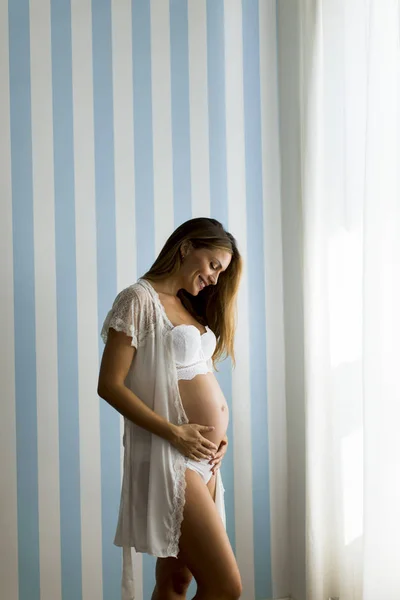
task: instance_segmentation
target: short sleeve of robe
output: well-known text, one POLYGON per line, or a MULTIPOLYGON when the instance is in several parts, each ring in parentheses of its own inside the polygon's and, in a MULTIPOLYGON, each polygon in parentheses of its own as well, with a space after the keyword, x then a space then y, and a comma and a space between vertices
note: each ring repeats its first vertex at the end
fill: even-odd
POLYGON ((101 332, 101 336, 104 342, 107 342, 109 327, 117 331, 123 332, 132 339, 131 345, 136 348, 138 347, 138 341, 140 329, 140 322, 141 312, 140 308, 141 300, 140 295, 132 286, 119 293, 114 302, 113 305, 106 318, 101 332))

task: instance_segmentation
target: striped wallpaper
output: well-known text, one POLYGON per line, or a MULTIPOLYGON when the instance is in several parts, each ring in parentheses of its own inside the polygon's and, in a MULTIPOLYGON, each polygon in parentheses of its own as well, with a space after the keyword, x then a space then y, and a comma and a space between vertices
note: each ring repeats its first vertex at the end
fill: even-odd
MULTIPOLYGON (((230 407, 229 450, 221 468, 226 490, 227 529, 240 566, 246 599, 263 600, 288 596, 286 444, 282 306, 280 188, 275 0, 9 0, 0 2, 1 311, 3 347, 0 369, 3 396, 0 408, 1 529, 0 594, 2 600, 118 600, 120 596, 121 553, 112 543, 116 525, 121 477, 121 418, 95 393, 102 346, 98 332, 116 294, 146 271, 174 227, 194 216, 211 216, 222 221, 237 239, 247 264, 239 299, 240 315, 236 341, 237 367, 233 372, 228 361, 222 364, 218 377, 230 407)), ((154 557, 135 554, 138 599, 149 600, 154 586, 154 557)), ((188 598, 196 593, 193 583, 188 598)))

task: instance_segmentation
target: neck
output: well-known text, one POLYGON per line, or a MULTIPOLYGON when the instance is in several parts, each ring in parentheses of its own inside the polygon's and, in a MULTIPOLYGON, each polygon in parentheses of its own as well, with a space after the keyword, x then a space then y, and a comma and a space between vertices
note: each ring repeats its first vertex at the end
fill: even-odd
POLYGON ((178 292, 183 286, 181 281, 179 275, 175 276, 171 276, 166 279, 157 281, 155 282, 151 281, 151 283, 157 292, 172 296, 177 296, 178 292))

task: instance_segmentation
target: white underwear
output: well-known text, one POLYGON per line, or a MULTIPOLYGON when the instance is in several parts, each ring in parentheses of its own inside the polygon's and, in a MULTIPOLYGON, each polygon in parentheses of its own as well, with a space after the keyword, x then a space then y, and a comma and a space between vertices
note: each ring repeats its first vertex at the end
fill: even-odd
POLYGON ((205 484, 209 482, 213 474, 212 474, 211 470, 213 465, 209 464, 209 459, 201 459, 200 461, 196 461, 192 459, 186 458, 186 467, 198 473, 202 478, 205 484))

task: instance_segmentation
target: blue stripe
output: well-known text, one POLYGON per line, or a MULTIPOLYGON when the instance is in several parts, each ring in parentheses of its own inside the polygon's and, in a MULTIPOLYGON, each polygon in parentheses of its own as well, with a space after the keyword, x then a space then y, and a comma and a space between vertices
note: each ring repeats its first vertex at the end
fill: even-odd
POLYGON ((218 219, 227 227, 228 221, 227 180, 226 149, 226 120, 225 97, 225 63, 224 40, 224 0, 207 0, 207 52, 208 86, 209 136, 210 184, 211 207, 212 217, 218 219))
POLYGON ((9 5, 9 64, 10 72, 12 199, 13 223, 14 314, 15 360, 16 443, 17 459, 17 488, 19 600, 39 600, 40 594, 38 507, 37 405, 36 390, 36 357, 34 250, 33 223, 32 145, 31 134, 30 63, 29 0, 13 0, 9 5))
MULTIPOLYGON (((94 110, 95 173, 97 231, 97 266, 99 329, 117 293, 116 227, 115 206, 114 146, 113 124, 111 10, 110 0, 100 0, 92 3, 93 76, 94 110)), ((119 414, 105 402, 101 402, 100 407, 101 477, 102 524, 102 549, 103 599, 120 598, 121 572, 121 551, 113 545, 120 498, 120 421, 119 414)), ((103 350, 103 345, 100 341, 100 354, 103 350)))
POLYGON ((174 194, 174 214, 175 228, 183 222, 191 218, 191 180, 190 147, 189 81, 188 30, 188 13, 187 0, 170 0, 170 28, 171 50, 171 86, 172 120, 173 170, 174 194))
MULTIPOLYGON (((207 32, 209 123, 210 186, 210 215, 222 222, 224 226, 228 227, 227 161, 226 156, 226 121, 225 88, 224 13, 224 0, 207 0, 207 32)), ((228 451, 223 461, 221 471, 226 491, 225 499, 227 526, 227 532, 234 551, 236 547, 235 540, 234 493, 233 441, 232 380, 232 361, 227 359, 218 366, 217 378, 228 404, 230 415, 229 425, 227 433, 229 442, 228 451)))
POLYGON ((64 599, 73 598, 78 600, 82 597, 81 582, 81 538, 79 431, 78 364, 77 337, 77 304, 75 226, 72 77, 71 19, 70 1, 53 0, 51 7, 53 109, 55 210, 57 311, 58 374, 59 412, 60 513, 62 594, 64 599))
MULTIPOLYGON (((136 227, 137 237, 137 273, 141 276, 149 269, 155 257, 154 195, 152 105, 151 54, 150 4, 148 0, 132 0, 132 35, 133 69, 134 111, 135 176, 136 227)), ((156 558, 147 554, 143 554, 143 597, 150 600, 155 584, 155 572, 156 558)))
POLYGON ((270 540, 269 460, 267 386, 266 377, 266 337, 265 298, 264 287, 259 283, 265 271, 263 240, 263 212, 261 122, 260 61, 258 0, 243 0, 243 46, 245 133, 246 192, 247 202, 248 277, 249 289, 258 291, 249 295, 250 331, 250 369, 252 408, 251 413, 252 427, 253 494, 255 594, 257 599, 272 597, 271 549, 270 540))
POLYGON ((154 260, 155 237, 154 218, 153 146, 152 113, 151 49, 150 18, 150 5, 148 0, 132 0, 132 36, 133 70, 134 112, 135 179, 136 226, 137 246, 137 273, 141 276, 148 270, 154 260))

